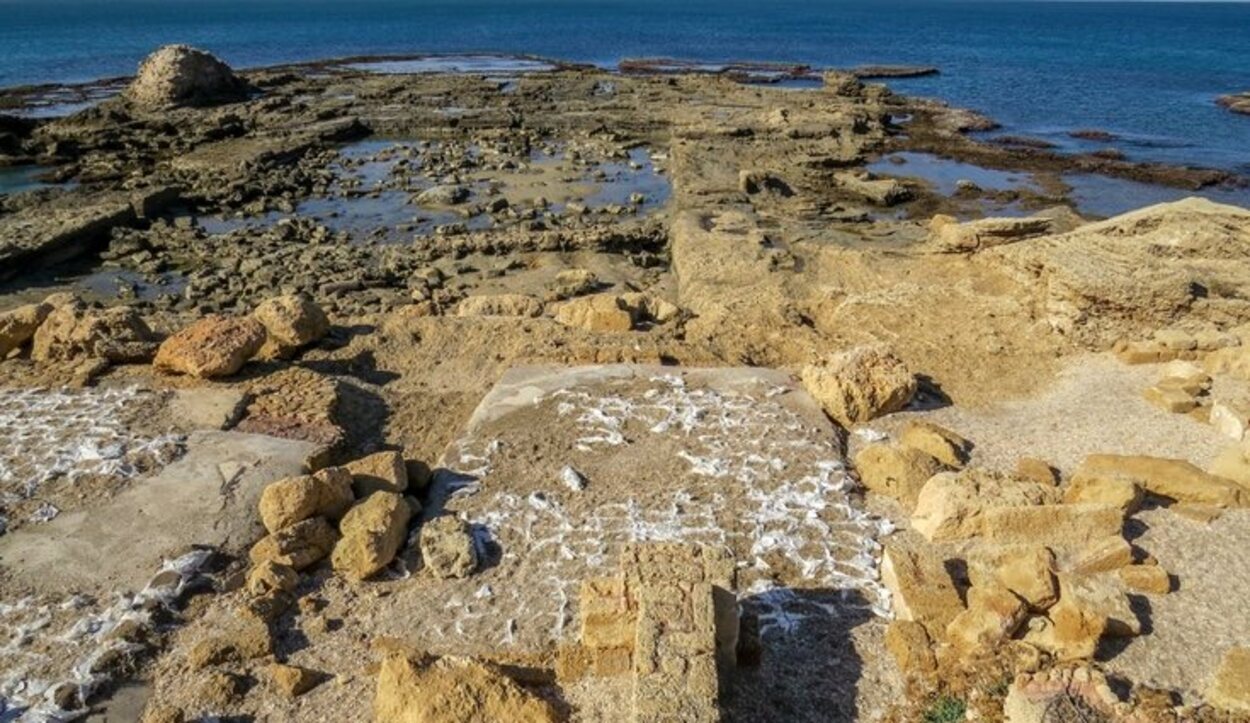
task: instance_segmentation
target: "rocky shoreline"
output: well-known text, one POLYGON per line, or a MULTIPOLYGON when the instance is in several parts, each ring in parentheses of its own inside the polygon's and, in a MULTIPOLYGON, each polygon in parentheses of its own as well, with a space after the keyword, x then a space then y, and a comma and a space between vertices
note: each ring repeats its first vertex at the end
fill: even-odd
POLYGON ((237 73, 201 50, 161 48, 127 84, 4 91, 0 108, 72 96, 95 104, 64 117, 0 122, 0 168, 38 164, 41 177, 0 201, 0 720, 287 720, 537 720, 1224 721, 1250 716, 1250 625, 1242 599, 1250 499, 1250 210, 1194 197, 1099 219, 1082 207, 1074 183, 1086 176, 1195 189, 1237 188, 1231 173, 1128 162, 1113 152, 1067 155, 1022 138, 982 143, 991 118, 862 81, 937 71, 888 65, 840 72, 753 62, 710 68, 652 58, 614 72, 538 59, 459 58, 456 73, 427 58, 357 58, 237 73))

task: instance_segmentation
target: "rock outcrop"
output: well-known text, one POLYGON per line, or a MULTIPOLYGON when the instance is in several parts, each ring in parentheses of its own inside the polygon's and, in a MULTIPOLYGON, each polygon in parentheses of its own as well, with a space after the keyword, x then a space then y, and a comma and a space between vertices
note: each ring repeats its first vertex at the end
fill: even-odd
POLYGON ((168 45, 159 49, 147 57, 140 66, 137 75, 125 92, 125 96, 137 106, 152 110, 181 106, 204 106, 247 99, 248 85, 234 73, 230 67, 210 53, 185 45, 168 45))

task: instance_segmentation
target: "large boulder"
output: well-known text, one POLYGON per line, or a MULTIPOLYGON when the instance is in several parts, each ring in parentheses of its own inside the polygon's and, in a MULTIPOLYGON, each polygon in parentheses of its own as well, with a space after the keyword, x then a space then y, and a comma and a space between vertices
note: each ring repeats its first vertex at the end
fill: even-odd
POLYGON ((362 580, 385 568, 395 557, 407 539, 407 528, 411 515, 411 508, 401 495, 389 492, 376 492, 347 512, 340 524, 341 538, 333 550, 331 561, 335 570, 353 579, 362 580))
POLYGON ((151 357, 156 347, 155 336, 139 314, 134 309, 126 307, 98 308, 73 300, 56 306, 34 333, 31 352, 32 359, 42 362, 69 361, 92 358, 122 363, 145 361, 151 357))
POLYGON ((254 318, 210 315, 181 330, 162 343, 153 362, 156 367, 163 370, 203 378, 230 376, 235 373, 260 350, 266 339, 266 328, 254 318))
POLYGON ((125 96, 135 105, 153 110, 181 106, 202 106, 247 99, 248 84, 233 73, 230 67, 210 53, 185 45, 168 45, 159 49, 147 57, 140 66, 137 75, 125 92, 125 96))
POLYGON ((801 373, 802 382, 809 393, 835 421, 847 427, 902 409, 910 402, 917 389, 917 380, 901 361, 884 347, 868 346, 833 355, 817 363, 806 366, 801 373))
POLYGON ((317 304, 304 295, 292 294, 269 299, 259 305, 253 315, 265 328, 267 339, 260 355, 272 358, 287 358, 300 348, 318 341, 328 333, 330 326, 327 316, 317 304))

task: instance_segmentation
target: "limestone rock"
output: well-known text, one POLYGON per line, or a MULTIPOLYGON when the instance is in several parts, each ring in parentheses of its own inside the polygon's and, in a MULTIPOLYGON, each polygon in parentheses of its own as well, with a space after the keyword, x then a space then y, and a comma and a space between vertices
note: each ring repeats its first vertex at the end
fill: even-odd
POLYGON ((1143 393, 1143 398, 1152 405, 1164 411, 1175 414, 1185 414, 1199 407, 1200 403, 1196 396, 1180 388, 1163 384, 1158 384, 1146 389, 1143 393))
POLYGON ((135 78, 125 92, 125 96, 136 105, 153 110, 177 106, 198 106, 246 99, 248 89, 247 84, 235 75, 230 67, 209 53, 184 45, 168 45, 157 50, 143 61, 135 78))
POLYGON ((1019 478, 1036 482, 1048 486, 1056 486, 1059 482, 1059 476, 1057 471, 1049 464, 1043 460, 1031 457, 1023 457, 1018 460, 1013 475, 1019 478))
POLYGON ((264 327, 266 332, 265 355, 275 358, 286 358, 299 348, 318 341, 328 333, 330 326, 328 318, 318 305, 304 295, 295 294, 271 298, 261 303, 252 314, 264 327))
POLYGON ((400 494, 389 492, 376 492, 347 512, 340 524, 341 538, 333 549, 332 564, 335 570, 357 580, 365 579, 386 567, 402 547, 407 537, 407 527, 412 511, 408 504, 400 494))
POLYGON ((281 529, 263 538, 252 547, 249 553, 249 559, 255 566, 267 561, 272 561, 289 566, 297 570, 303 570, 330 555, 338 538, 338 533, 324 518, 314 517, 281 529))
POLYGON ((416 198, 416 203, 420 205, 433 206, 450 206, 462 204, 469 199, 471 192, 467 187, 455 184, 443 184, 434 186, 419 193, 416 198))
POLYGON ((1223 507, 1234 507, 1245 506, 1250 499, 1246 490, 1233 482, 1204 472, 1187 461, 1140 456, 1090 455, 1084 461, 1075 475, 1119 477, 1133 481, 1150 494, 1180 502, 1217 505, 1223 507))
POLYGON ((928 548, 910 550, 894 545, 887 545, 882 557, 881 570, 881 581, 891 592, 896 619, 916 622, 922 624, 932 640, 941 641, 945 639, 947 626, 963 609, 963 604, 946 567, 945 560, 928 548))
POLYGON ((1121 580, 1128 589, 1147 594, 1164 595, 1171 591, 1171 578, 1167 570, 1158 565, 1132 565, 1119 568, 1118 572, 1121 580))
POLYGON ((1144 497, 1144 491, 1132 480, 1121 477, 1110 477, 1079 473, 1072 478, 1064 492, 1063 502, 1072 504, 1087 503, 1109 504, 1118 508, 1127 516, 1139 510, 1144 497))
POLYGON ((947 627, 947 640, 963 655, 974 655, 990 652, 1010 637, 1025 619, 1027 608, 1022 600, 1005 587, 991 584, 986 586, 974 586, 967 591, 968 607, 953 619, 947 627))
POLYGON ((1250 491, 1250 448, 1242 444, 1237 444, 1225 449, 1217 456, 1210 469, 1211 474, 1234 482, 1250 491))
POLYGON ((1223 434, 1239 441, 1245 439, 1247 431, 1250 427, 1250 399, 1242 398, 1217 398, 1212 404, 1209 418, 1210 424, 1223 434))
POLYGON ((930 673, 936 670, 937 666, 930 639, 923 625, 914 621, 894 620, 887 627, 885 635, 885 645, 900 669, 905 673, 930 673))
POLYGON ((858 348, 834 355, 815 364, 808 365, 802 370, 801 377, 805 388, 833 419, 845 427, 868 421, 879 416, 900 410, 910 402, 917 389, 916 379, 900 360, 882 346, 871 346, 858 348))
POLYGON ((1120 534, 1123 528, 1123 513, 1115 505, 1082 503, 1084 504, 1050 504, 1030 506, 995 507, 985 510, 980 520, 979 534, 987 541, 1003 544, 1016 543, 1061 546, 1081 545, 1096 540, 1120 534))
POLYGON ((507 721, 511 723, 554 723, 559 719, 549 703, 525 690, 492 667, 466 658, 443 657, 437 660, 416 662, 400 655, 392 655, 383 661, 379 672, 374 701, 374 719, 379 723, 437 723, 455 721, 507 721))
POLYGON ((435 576, 442 578, 463 578, 471 574, 477 567, 479 562, 477 549, 468 524, 455 516, 445 515, 426 522, 422 527, 420 534, 420 547, 425 566, 431 570, 435 576))
POLYGON ((1091 616, 1101 616, 1106 620, 1105 634, 1114 637, 1131 637, 1142 634, 1142 623, 1133 610, 1117 575, 1109 574, 1083 575, 1059 572, 1060 599, 1050 612, 1064 603, 1079 608, 1091 616))
POLYGON ((1134 560, 1132 545, 1119 534, 1116 534, 1099 539, 1089 541, 1076 548, 1062 566, 1065 571, 1084 574, 1113 571, 1132 564, 1134 560))
POLYGON ((946 472, 933 476, 921 490, 911 518, 912 528, 931 541, 966 539, 983 533, 986 510, 998 507, 1037 505, 1052 501, 1056 495, 1055 490, 1037 483, 979 469, 968 469, 958 473, 946 472))
POLYGON ((622 332, 632 330, 634 323, 634 314, 620 297, 612 294, 599 294, 577 298, 560 304, 555 313, 555 319, 564 325, 596 332, 622 332))
POLYGON ((77 301, 58 305, 51 311, 33 336, 31 358, 40 362, 69 361, 96 358, 121 363, 147 361, 156 347, 154 334, 136 311, 129 307, 94 308, 77 301))
POLYGON ((1239 713, 1250 713, 1250 647, 1236 647, 1228 650, 1224 655, 1212 681, 1207 688, 1206 695, 1207 703, 1219 709, 1239 713))
POLYGON ((972 446, 971 442, 950 430, 930 422, 913 420, 905 425, 899 439, 902 445, 924 452, 952 469, 960 469, 967 463, 972 446))
POLYGON ((22 306, 0 314, 0 361, 8 356, 12 351, 21 347, 33 338, 38 328, 46 319, 53 309, 52 305, 45 303, 38 303, 22 306))
POLYGON ((249 593, 258 597, 262 597, 282 592, 289 592, 295 589, 299 583, 299 577, 295 569, 287 565, 279 563, 273 560, 264 560, 253 566, 247 576, 246 587, 249 593))
POLYGON ((540 316, 543 311, 543 305, 541 301, 533 297, 520 294, 472 295, 459 303, 457 307, 457 315, 463 317, 485 316, 490 317, 522 317, 531 318, 540 316))
POLYGON ((352 486, 357 498, 362 499, 377 491, 383 491, 401 494, 408 490, 409 483, 407 466, 401 453, 393 451, 383 451, 353 461, 344 466, 352 476, 352 486))
POLYGON ((287 698, 296 698, 314 688, 320 681, 320 677, 316 672, 302 667, 277 663, 273 663, 266 667, 266 672, 271 688, 280 695, 287 698))
POLYGON ((239 371, 245 363, 259 351, 265 340, 265 327, 253 318, 210 315, 195 322, 165 340, 160 346, 153 363, 158 369, 204 378, 229 376, 239 371))
POLYGON ((912 197, 912 192, 907 186, 895 179, 889 178, 874 178, 853 173, 839 173, 834 175, 834 181, 837 186, 878 206, 893 206, 908 200, 912 197))
POLYGON ((268 655, 272 652, 273 642, 270 629, 264 622, 251 616, 234 614, 220 617, 211 628, 212 632, 191 647, 187 654, 187 661, 192 668, 202 668, 230 663, 240 663, 268 655))
POLYGON ((936 250, 946 253, 969 253, 996 246, 1014 243, 1050 232, 1053 221, 1049 218, 1041 217, 1013 218, 988 218, 960 223, 950 216, 936 215, 930 223, 931 243, 936 250))
POLYGON ((922 450, 888 443, 874 443, 863 448, 855 456, 855 466, 864 487, 876 493, 894 498, 908 508, 913 507, 924 484, 934 475, 946 469, 940 462, 922 450))
POLYGON ((968 560, 969 576, 974 587, 1002 586, 1021 598, 1032 610, 1039 611, 1045 610, 1057 600, 1058 590, 1054 575, 1055 557, 1051 550, 1043 546, 1033 545, 994 547, 978 555, 971 555, 968 560))
POLYGON ((260 515, 267 530, 273 533, 303 520, 318 516, 336 519, 343 516, 355 499, 352 490, 352 476, 344 467, 329 467, 314 474, 288 478, 271 484, 264 489, 259 504, 260 515))

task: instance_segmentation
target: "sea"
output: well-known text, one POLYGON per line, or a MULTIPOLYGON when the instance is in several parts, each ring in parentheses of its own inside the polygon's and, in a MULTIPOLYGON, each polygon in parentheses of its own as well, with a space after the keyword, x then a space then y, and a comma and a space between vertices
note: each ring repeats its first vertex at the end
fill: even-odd
POLYGON ((140 59, 160 44, 180 42, 207 48, 238 68, 347 56, 436 53, 527 54, 612 67, 625 58, 662 57, 711 62, 743 60, 784 61, 831 68, 868 64, 920 64, 940 67, 938 76, 889 81, 900 92, 937 97, 987 113, 1002 124, 1004 133, 1038 136, 1075 151, 1101 147, 1068 137, 1070 131, 1094 128, 1117 136, 1112 145, 1134 159, 1219 168, 1250 174, 1250 116, 1239 116, 1215 105, 1220 94, 1250 90, 1250 2, 1042 2, 991 0, 0 0, 0 86, 88 81, 133 73, 140 59))

